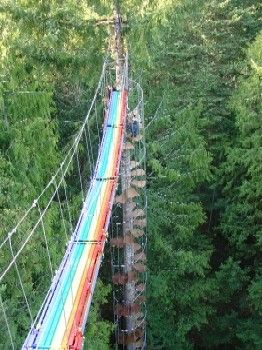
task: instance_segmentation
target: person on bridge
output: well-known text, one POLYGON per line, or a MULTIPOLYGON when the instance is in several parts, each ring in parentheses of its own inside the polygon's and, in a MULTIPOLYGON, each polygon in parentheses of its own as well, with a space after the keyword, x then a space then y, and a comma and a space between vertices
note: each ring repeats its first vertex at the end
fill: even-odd
POLYGON ((129 116, 128 120, 127 121, 127 133, 133 137, 136 137, 139 133, 139 128, 140 130, 139 123, 139 119, 136 111, 133 111, 129 116))

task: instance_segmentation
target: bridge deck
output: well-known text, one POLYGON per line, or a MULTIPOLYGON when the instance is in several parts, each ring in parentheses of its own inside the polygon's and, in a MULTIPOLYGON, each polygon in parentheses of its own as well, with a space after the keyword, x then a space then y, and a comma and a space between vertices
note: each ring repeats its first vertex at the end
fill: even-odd
POLYGON ((83 339, 83 333, 96 279, 102 256, 116 187, 123 141, 123 135, 126 113, 127 91, 113 91, 110 98, 108 112, 106 116, 103 131, 103 136, 93 178, 83 206, 77 226, 72 236, 62 261, 38 315, 37 322, 31 329, 22 349, 80 349, 83 339))

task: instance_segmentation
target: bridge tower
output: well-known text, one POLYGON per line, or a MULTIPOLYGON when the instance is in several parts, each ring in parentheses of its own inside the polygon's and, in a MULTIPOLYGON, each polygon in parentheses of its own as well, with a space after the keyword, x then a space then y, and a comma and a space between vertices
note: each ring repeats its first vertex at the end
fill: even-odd
POLYGON ((112 222, 110 245, 111 249, 111 259, 114 289, 114 313, 116 328, 115 334, 118 349, 134 350, 146 348, 146 310, 145 305, 146 267, 146 214, 147 206, 146 195, 145 148, 143 102, 143 92, 140 85, 128 78, 128 54, 124 47, 123 38, 121 34, 121 26, 123 22, 120 13, 119 6, 116 6, 114 14, 113 53, 116 76, 115 85, 116 89, 123 88, 128 89, 129 102, 124 143, 121 162, 121 171, 118 193, 115 200, 115 207, 112 222), (120 85, 124 82, 125 86, 120 85))

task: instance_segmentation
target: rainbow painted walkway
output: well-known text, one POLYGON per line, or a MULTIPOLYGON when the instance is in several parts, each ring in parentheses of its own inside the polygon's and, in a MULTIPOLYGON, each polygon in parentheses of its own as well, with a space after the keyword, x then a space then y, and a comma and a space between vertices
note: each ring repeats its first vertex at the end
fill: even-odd
POLYGON ((126 115, 127 91, 112 91, 109 103, 109 109, 105 120, 102 140, 95 171, 76 229, 72 236, 64 257, 38 315, 37 323, 30 330, 22 349, 47 349, 58 350, 71 349, 78 350, 82 348, 83 342, 83 335, 89 309, 103 252, 116 187, 123 142, 124 127, 126 115))

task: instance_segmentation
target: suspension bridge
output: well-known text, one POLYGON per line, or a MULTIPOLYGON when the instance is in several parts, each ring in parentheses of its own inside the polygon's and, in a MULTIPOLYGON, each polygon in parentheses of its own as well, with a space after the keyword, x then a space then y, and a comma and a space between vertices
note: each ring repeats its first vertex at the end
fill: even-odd
POLYGON ((0 328, 5 336, 1 347, 8 349, 82 349, 84 345, 84 334, 98 273, 103 257, 106 241, 110 240, 111 263, 113 290, 113 309, 115 328, 116 349, 144 349, 146 345, 145 318, 146 252, 146 235, 145 148, 143 108, 143 94, 140 85, 128 79, 128 56, 123 54, 117 67, 109 59, 105 60, 97 88, 87 115, 59 167, 44 189, 19 219, 14 228, 3 237, 0 243, 0 328), (45 257, 44 266, 37 266, 37 256, 45 257), (117 83, 114 88, 113 68, 117 71, 117 83), (28 265, 33 272, 29 278, 25 272, 28 265), (16 287, 20 292, 11 293, 16 287))

